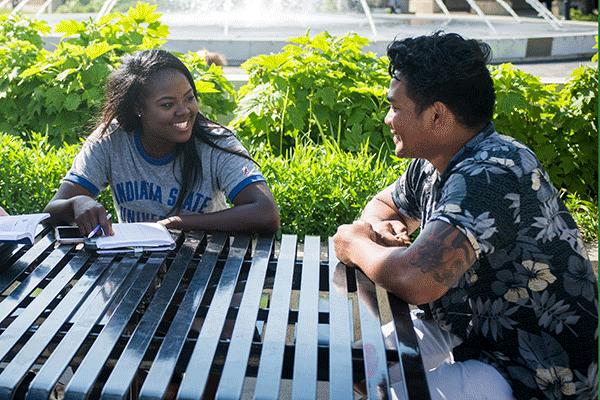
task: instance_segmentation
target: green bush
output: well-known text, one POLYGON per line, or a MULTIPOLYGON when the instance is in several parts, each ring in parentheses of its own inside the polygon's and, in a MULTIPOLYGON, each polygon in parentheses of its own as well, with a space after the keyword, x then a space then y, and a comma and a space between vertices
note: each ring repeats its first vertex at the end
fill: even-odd
MULTIPOLYGON (((20 214, 41 212, 57 191, 61 180, 69 169, 73 159, 79 150, 80 146, 66 144, 59 149, 48 144, 49 136, 36 133, 31 135, 31 141, 27 144, 20 138, 7 134, 0 134, 0 205, 11 214, 20 214)), ((106 191, 102 194, 99 200, 105 207, 115 215, 110 192, 106 191)))
POLYGON ((598 69, 585 66, 574 71, 571 79, 561 91, 556 91, 556 85, 548 85, 541 83, 538 77, 513 68, 510 63, 491 68, 495 84, 497 99, 494 119, 495 127, 499 132, 514 137, 533 149, 550 176, 554 185, 597 200, 598 194, 598 170, 597 166, 598 154, 598 110, 598 69))
POLYGON ((568 189, 572 193, 579 193, 598 199, 598 68, 585 65, 572 71, 571 78, 560 93, 561 98, 560 109, 554 119, 560 133, 557 142, 563 144, 566 148, 562 150, 560 156, 569 162, 562 164, 564 168, 561 172, 555 173, 556 184, 568 189))
POLYGON ((598 22, 598 15, 597 10, 588 14, 585 14, 581 11, 576 8, 571 8, 570 11, 570 16, 571 20, 578 21, 598 22))
MULTIPOLYGON (((55 32, 65 34, 54 52, 44 51, 42 34, 47 34, 50 30, 45 23, 29 20, 19 15, 0 16, 0 66, 5 67, 0 69, 0 131, 11 133, 25 138, 29 132, 48 132, 50 145, 60 146, 64 143, 75 144, 89 132, 93 116, 97 114, 103 101, 106 77, 118 64, 119 59, 125 54, 140 50, 160 47, 168 35, 168 28, 159 21, 160 15, 154 12, 155 7, 139 3, 125 15, 117 13, 109 14, 97 21, 91 20, 79 22, 74 20, 62 21, 55 27, 55 32)), ((208 66, 204 58, 191 53, 186 55, 177 54, 187 65, 198 80, 196 84, 206 115, 215 119, 220 113, 231 113, 235 107, 235 93, 231 84, 224 78, 222 69, 208 66)))
POLYGON ((598 206, 597 202, 588 201, 580 197, 575 193, 570 194, 565 193, 566 197, 564 200, 565 204, 570 211, 581 232, 584 240, 590 242, 598 239, 598 206))
POLYGON ((358 151, 364 143, 370 143, 371 149, 377 152, 385 142, 391 148, 391 137, 387 133, 383 121, 387 107, 386 95, 389 79, 384 60, 361 50, 369 41, 354 33, 335 38, 324 32, 311 39, 308 35, 288 40, 294 44, 286 46, 280 54, 255 56, 241 65, 248 73, 250 81, 238 91, 238 105, 233 123, 240 136, 247 138, 253 144, 265 142, 275 155, 283 154, 296 143, 297 138, 309 138, 317 144, 326 136, 339 143, 343 150, 358 151))
POLYGON ((202 113, 212 119, 217 120, 219 115, 227 116, 233 113, 236 107, 236 93, 231 82, 226 79, 222 67, 213 64, 209 66, 202 54, 190 52, 186 54, 178 54, 180 58, 189 69, 195 81, 195 85, 199 96, 199 108, 202 113))
MULTIPOLYGON (((14 66, 8 78, 6 95, 0 99, 0 107, 3 123, 1 127, 4 131, 19 134, 30 132, 49 132, 53 145, 60 145, 64 142, 77 143, 93 116, 100 108, 103 96, 105 78, 122 55, 143 48, 154 48, 160 46, 168 34, 168 28, 160 23, 152 7, 139 4, 135 9, 130 9, 128 15, 110 14, 96 22, 92 20, 79 22, 74 20, 58 22, 54 32, 65 34, 53 53, 40 48, 36 57, 18 58, 19 48, 9 52, 5 55, 14 66)), ((8 24, 8 28, 13 25, 12 18, 25 22, 20 16, 8 16, 2 25, 8 24)), ((36 24, 30 23, 29 30, 37 30, 36 24)))
POLYGON ((268 182, 280 210, 282 233, 291 233, 301 235, 315 235, 326 236, 333 235, 339 225, 351 222, 357 218, 368 201, 379 191, 392 183, 406 167, 408 160, 400 160, 396 163, 391 164, 383 161, 368 152, 365 146, 356 153, 347 152, 343 150, 333 141, 326 138, 321 146, 305 141, 299 141, 290 149, 289 156, 275 156, 264 146, 256 152, 255 157, 261 167, 261 171, 268 182))

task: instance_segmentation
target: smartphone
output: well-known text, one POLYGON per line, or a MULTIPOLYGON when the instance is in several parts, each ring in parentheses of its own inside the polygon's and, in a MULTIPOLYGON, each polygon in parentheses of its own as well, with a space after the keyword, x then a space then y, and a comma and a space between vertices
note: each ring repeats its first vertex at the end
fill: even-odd
POLYGON ((56 234, 56 238, 59 243, 65 244, 84 243, 85 237, 81 233, 77 226, 59 226, 55 228, 56 234))

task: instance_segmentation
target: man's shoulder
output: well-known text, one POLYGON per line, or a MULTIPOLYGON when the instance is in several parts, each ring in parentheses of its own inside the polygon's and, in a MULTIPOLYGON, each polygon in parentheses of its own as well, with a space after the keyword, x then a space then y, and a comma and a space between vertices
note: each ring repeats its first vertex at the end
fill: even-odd
POLYGON ((484 152, 500 154, 505 154, 508 156, 519 153, 521 151, 531 151, 527 146, 518 140, 510 136, 502 134, 496 131, 495 131, 471 148, 473 152, 484 152))
POLYGON ((541 165, 533 151, 520 141, 510 136, 504 135, 494 131, 482 140, 473 145, 468 147, 455 167, 459 169, 475 165, 484 168, 490 167, 495 168, 511 169, 518 168, 521 173, 530 173, 541 165))

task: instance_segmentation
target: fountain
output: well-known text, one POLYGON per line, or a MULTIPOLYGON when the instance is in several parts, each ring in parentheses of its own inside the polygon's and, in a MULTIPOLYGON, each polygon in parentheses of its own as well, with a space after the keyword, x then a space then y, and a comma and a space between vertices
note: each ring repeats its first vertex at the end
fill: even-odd
MULTIPOLYGON (((485 41, 493 48, 493 63, 589 58, 594 55, 598 23, 559 20, 538 0, 524 0, 530 8, 531 16, 519 16, 505 0, 487 0, 499 4, 504 11, 505 15, 485 15, 478 5, 481 1, 465 0, 474 13, 448 11, 443 0, 434 0, 441 13, 408 13, 407 9, 400 14, 390 14, 383 8, 371 9, 366 0, 160 0, 156 11, 162 14, 161 21, 171 29, 169 39, 164 47, 168 50, 182 52, 206 49, 223 55, 230 66, 236 66, 256 55, 280 52, 283 47, 289 44, 288 39, 305 35, 308 30, 312 37, 324 31, 334 36, 338 36, 353 32, 369 39, 371 44, 365 49, 380 56, 385 54, 387 45, 395 38, 423 35, 440 29, 485 41)), ((51 24, 63 19, 89 18, 89 15, 38 14, 37 18, 45 19, 51 24)), ((117 0, 107 0, 96 18, 109 12, 117 0)), ((0 4, 11 0, 0 0, 0 4)))

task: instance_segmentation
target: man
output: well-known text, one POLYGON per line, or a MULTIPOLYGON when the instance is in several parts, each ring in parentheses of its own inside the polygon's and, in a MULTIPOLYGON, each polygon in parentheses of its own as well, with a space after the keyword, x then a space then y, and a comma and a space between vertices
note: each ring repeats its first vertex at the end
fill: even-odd
MULTIPOLYGON (((393 184, 376 195, 365 208, 359 220, 339 228, 334 238, 336 254, 343 263, 362 269, 372 280, 411 304, 421 305, 429 319, 415 319, 431 394, 434 399, 598 399, 598 311, 597 282, 576 225, 533 152, 516 140, 496 133, 492 122, 495 94, 492 79, 486 65, 490 57, 490 47, 484 43, 438 32, 432 35, 395 41, 388 46, 390 85, 388 96, 390 108, 385 121, 394 136, 396 156, 413 159, 404 174, 393 184), (408 236, 419 227, 421 231, 411 245, 408 236)), ((385 325, 383 332, 390 336, 392 328, 385 325)))

